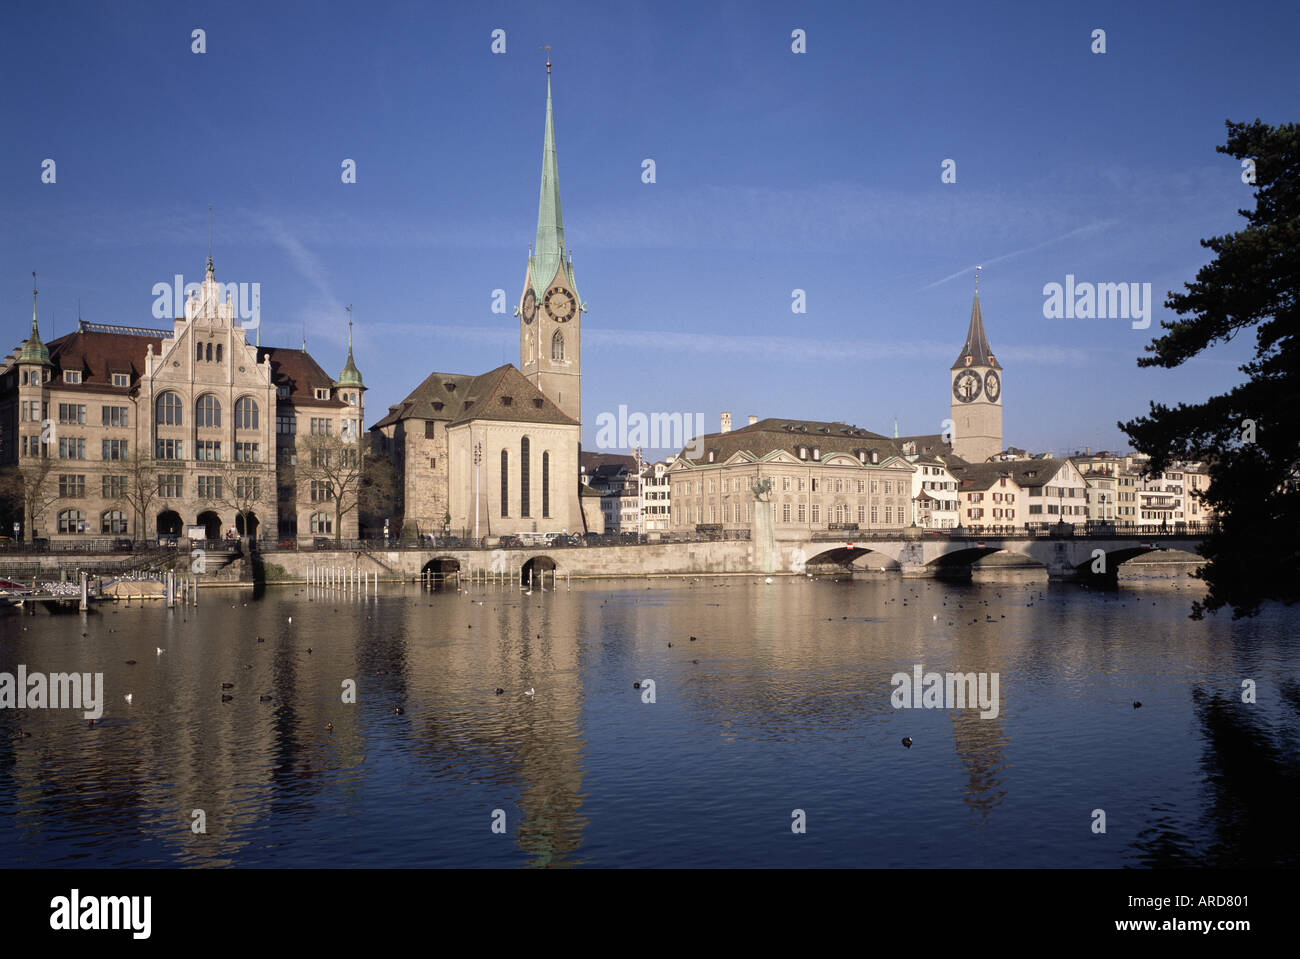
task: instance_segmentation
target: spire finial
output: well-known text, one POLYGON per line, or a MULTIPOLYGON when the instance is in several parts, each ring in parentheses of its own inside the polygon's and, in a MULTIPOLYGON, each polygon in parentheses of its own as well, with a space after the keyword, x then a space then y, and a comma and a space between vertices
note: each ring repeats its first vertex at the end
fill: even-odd
POLYGON ((37 331, 37 297, 38 291, 36 281, 36 272, 32 270, 33 282, 33 314, 32 327, 34 336, 37 331))
POLYGON ((978 291, 980 272, 982 270, 982 266, 977 266, 975 272, 975 295, 978 296, 978 291))
POLYGON ((551 72, 551 63, 549 55, 549 51, 552 49, 550 45, 544 45, 539 49, 543 49, 547 51, 547 58, 546 63, 547 75, 549 76, 551 72))
POLYGON ((210 219, 209 254, 207 262, 207 272, 211 273, 214 272, 213 265, 213 207, 210 203, 209 208, 210 219))

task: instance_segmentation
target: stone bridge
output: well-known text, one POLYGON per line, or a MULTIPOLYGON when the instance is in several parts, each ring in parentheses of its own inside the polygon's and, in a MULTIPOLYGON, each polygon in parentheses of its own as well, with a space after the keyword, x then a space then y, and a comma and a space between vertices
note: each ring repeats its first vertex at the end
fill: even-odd
POLYGON ((1136 556, 1165 549, 1195 553, 1201 535, 1153 533, 1049 536, 1023 533, 983 536, 924 535, 910 530, 904 535, 835 540, 822 537, 774 541, 766 547, 750 540, 738 540, 556 548, 476 549, 406 549, 361 548, 311 551, 265 551, 263 561, 280 567, 291 579, 338 578, 377 573, 380 579, 511 579, 518 576, 521 583, 536 582, 543 571, 547 578, 621 576, 738 574, 794 574, 837 566, 845 569, 883 567, 913 578, 968 573, 973 563, 998 553, 1021 557, 1045 569, 1051 579, 1115 579, 1118 566, 1136 556))

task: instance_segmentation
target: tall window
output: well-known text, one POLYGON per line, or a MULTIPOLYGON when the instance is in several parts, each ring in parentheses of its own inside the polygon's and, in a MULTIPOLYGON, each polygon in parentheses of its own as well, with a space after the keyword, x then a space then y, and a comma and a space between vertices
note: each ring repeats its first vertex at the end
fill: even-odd
POLYGON ((508 516, 508 451, 504 449, 501 451, 500 474, 501 490, 500 513, 502 517, 508 516))
POLYGON ((120 510, 108 510, 101 515, 101 534, 119 534, 127 532, 127 519, 125 513, 120 510))
POLYGON ((156 425, 182 425, 182 403, 180 397, 175 392, 164 392, 156 400, 156 425))
POLYGON ((252 397, 242 397, 236 401, 235 410, 235 429, 258 429, 258 405, 252 397))
POLYGON ((564 360, 564 340, 562 332, 557 330, 552 339, 552 360, 564 360))
POLYGON ((221 407, 218 398, 212 394, 203 394, 196 403, 196 425, 200 427, 221 427, 221 407))
POLYGON ((542 458, 542 512, 543 518, 549 518, 549 452, 544 450, 542 458))
POLYGON ((521 517, 530 517, 530 443, 528 437, 523 437, 520 442, 520 460, 521 517))
POLYGON ((310 519, 310 525, 311 533, 315 535, 325 535, 332 534, 333 530, 333 517, 325 513, 314 513, 310 519))
POLYGON ((65 510, 58 513, 58 532, 62 534, 76 534, 85 533, 85 513, 80 510, 65 510))

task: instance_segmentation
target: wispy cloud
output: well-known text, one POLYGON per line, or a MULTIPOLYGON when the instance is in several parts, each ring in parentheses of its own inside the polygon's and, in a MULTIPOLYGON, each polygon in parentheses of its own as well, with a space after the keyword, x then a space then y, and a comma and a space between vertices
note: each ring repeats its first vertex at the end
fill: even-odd
POLYGON ((920 288, 921 291, 932 289, 959 277, 969 274, 981 267, 1015 258, 1044 248, 1081 234, 1094 232, 1108 228, 1116 223, 1116 219, 1108 219, 1081 227, 1029 247, 984 260, 981 264, 968 266, 939 280, 920 288))

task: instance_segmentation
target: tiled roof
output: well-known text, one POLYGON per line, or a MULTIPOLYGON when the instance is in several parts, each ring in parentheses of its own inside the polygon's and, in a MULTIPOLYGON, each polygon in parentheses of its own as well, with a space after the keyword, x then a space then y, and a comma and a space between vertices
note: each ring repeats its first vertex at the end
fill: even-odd
POLYGON ((290 391, 288 399, 295 407, 341 408, 346 405, 342 400, 335 398, 324 400, 315 398, 315 389, 332 389, 334 381, 307 352, 301 349, 268 347, 257 347, 257 358, 260 363, 264 357, 269 357, 272 373, 272 381, 278 392, 280 386, 288 386, 290 391))
POLYGON ((155 337, 131 333, 114 333, 89 330, 80 326, 76 331, 54 339, 48 344, 51 361, 55 368, 53 375, 59 389, 123 393, 127 388, 112 386, 112 373, 126 373, 130 375, 130 386, 134 387, 143 373, 147 346, 152 343, 155 355, 161 353, 164 331, 159 331, 155 337), (78 371, 82 373, 82 384, 67 384, 61 381, 63 371, 78 371))
POLYGON ((1001 477, 1013 477, 1013 463, 979 463, 949 466, 950 471, 958 483, 958 491, 963 492, 986 490, 998 482, 1001 477))
POLYGON ((678 459, 699 463, 706 462, 709 451, 715 452, 715 462, 723 462, 738 452, 746 452, 761 458, 777 450, 785 450, 797 456, 797 449, 802 446, 820 448, 823 460, 830 453, 840 452, 854 454, 859 450, 877 451, 881 460, 901 455, 893 441, 881 435, 845 423, 774 418, 767 418, 732 431, 708 434, 692 443, 692 448, 701 449, 700 455, 693 458, 683 449, 678 459))
POLYGON ((996 360, 987 339, 984 328, 978 293, 974 297, 967 337, 961 352, 952 366, 952 370, 961 369, 969 365, 980 366, 987 366, 1000 370, 1001 366, 996 360), (971 360, 968 364, 967 357, 971 360))
POLYGON ((374 429, 406 419, 439 420, 452 425, 478 420, 491 420, 578 426, 578 421, 566 415, 512 364, 507 364, 477 377, 463 374, 432 373, 408 396, 370 428, 374 429))

